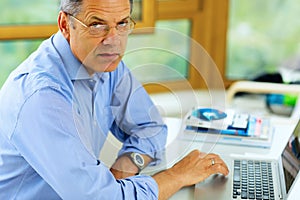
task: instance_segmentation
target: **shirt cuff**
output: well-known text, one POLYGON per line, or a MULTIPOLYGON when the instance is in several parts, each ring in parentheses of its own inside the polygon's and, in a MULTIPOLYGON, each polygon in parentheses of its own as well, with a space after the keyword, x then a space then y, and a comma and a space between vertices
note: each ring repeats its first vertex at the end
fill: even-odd
POLYGON ((164 127, 160 127, 161 131, 162 132, 153 137, 144 138, 140 138, 136 136, 131 136, 125 140, 125 141, 121 150, 119 151, 118 156, 120 156, 126 153, 134 152, 147 155, 153 159, 148 165, 150 166, 154 166, 160 164, 165 154, 166 135, 167 131, 167 126, 162 126, 164 127))
POLYGON ((136 191, 136 195, 134 199, 143 200, 157 200, 158 198, 159 191, 158 186, 156 182, 151 176, 139 175, 138 176, 134 176, 124 179, 118 180, 123 186, 124 187, 123 189, 128 191, 129 188, 126 188, 131 186, 132 185, 133 186, 132 191, 136 191), (127 183, 131 182, 131 184, 129 184, 127 183))

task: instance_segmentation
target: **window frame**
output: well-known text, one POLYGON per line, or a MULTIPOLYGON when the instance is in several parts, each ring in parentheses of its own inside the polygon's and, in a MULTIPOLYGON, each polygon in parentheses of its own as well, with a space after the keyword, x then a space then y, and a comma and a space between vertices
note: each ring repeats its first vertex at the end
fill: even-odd
MULTIPOLYGON (((189 19, 192 24, 191 36, 196 42, 202 45, 214 61, 218 69, 222 76, 225 86, 228 87, 232 81, 226 80, 225 74, 226 52, 226 38, 228 15, 229 0, 144 0, 142 3, 142 12, 148 17, 142 17, 142 21, 137 21, 137 28, 146 27, 153 27, 156 20, 189 19)), ((57 24, 44 24, 42 25, 24 25, 0 26, 0 40, 17 40, 42 39, 50 37, 53 34, 59 30, 57 24)), ((156 84, 148 84, 144 86, 149 93, 163 92, 168 91, 168 88, 182 90, 186 89, 186 81, 180 81, 167 81, 163 86, 156 84)), ((201 89, 207 87, 207 83, 205 83, 195 69, 190 64, 188 80, 194 89, 201 89)), ((193 49, 191 47, 191 60, 196 60, 198 56, 193 53, 193 49)), ((209 69, 204 76, 209 75, 209 69)))
MULTIPOLYGON (((172 0, 166 1, 158 1, 158 15, 157 20, 164 20, 181 19, 183 18, 191 20, 192 24, 191 37, 205 49, 212 59, 220 72, 225 89, 234 81, 227 80, 225 75, 226 55, 226 47, 228 19, 229 0, 172 0)), ((214 84, 215 80, 211 79, 210 69, 203 70, 205 74, 200 74, 191 64, 189 67, 189 72, 188 81, 194 89, 207 89, 208 85, 219 89, 219 85, 214 84), (202 76, 205 76, 206 80, 203 80, 202 76), (210 83, 206 82, 210 80, 210 83)), ((170 81, 163 84, 163 86, 158 84, 150 84, 144 86, 149 93, 162 92, 170 92, 170 89, 182 90, 186 89, 186 81, 170 81)), ((191 47, 191 58, 192 63, 197 62, 198 57, 191 47)))
MULTIPOLYGON (((50 36, 58 31, 58 27, 57 24, 51 24, 31 25, 27 25, 19 24, 17 25, 0 25, 0 41, 3 40, 16 40, 20 39, 24 40, 31 39, 41 39, 50 37, 50 36)), ((155 23, 156 0, 143 0, 142 5, 142 13, 144 13, 141 20, 136 20, 137 24, 136 25, 137 28, 144 27, 153 27, 155 23), (148 17, 143 17, 146 16, 148 17)))

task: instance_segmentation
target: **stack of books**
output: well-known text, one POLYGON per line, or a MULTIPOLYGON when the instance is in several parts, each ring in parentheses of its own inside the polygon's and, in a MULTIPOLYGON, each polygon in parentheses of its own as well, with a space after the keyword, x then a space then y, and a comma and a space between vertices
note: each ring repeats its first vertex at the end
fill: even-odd
POLYGON ((256 116, 245 113, 239 113, 232 110, 221 111, 216 109, 208 108, 196 108, 187 114, 183 121, 183 131, 182 138, 185 139, 202 141, 241 145, 269 148, 272 142, 272 137, 274 130, 271 128, 269 119, 265 117, 256 116))

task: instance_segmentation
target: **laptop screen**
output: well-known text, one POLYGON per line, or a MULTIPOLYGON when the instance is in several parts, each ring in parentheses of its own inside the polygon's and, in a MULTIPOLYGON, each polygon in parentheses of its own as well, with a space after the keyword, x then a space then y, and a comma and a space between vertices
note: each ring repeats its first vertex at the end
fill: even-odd
POLYGON ((284 174, 286 186, 286 193, 288 193, 296 177, 299 172, 300 166, 300 148, 298 136, 300 135, 300 120, 299 120, 292 135, 289 140, 281 156, 282 158, 282 163, 284 170, 284 174))

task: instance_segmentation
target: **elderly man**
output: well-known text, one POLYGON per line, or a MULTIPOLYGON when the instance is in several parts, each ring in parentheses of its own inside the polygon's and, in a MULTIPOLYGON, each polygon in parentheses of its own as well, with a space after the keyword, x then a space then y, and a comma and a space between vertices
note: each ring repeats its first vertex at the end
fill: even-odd
POLYGON ((127 39, 135 24, 131 17, 132 1, 124 0, 62 0, 58 20, 59 32, 43 42, 37 50, 31 55, 11 74, 1 90, 0 101, 0 199, 115 199, 166 199, 183 187, 194 184, 215 173, 228 174, 227 166, 217 155, 201 153, 197 150, 193 151, 171 168, 151 176, 136 175, 149 164, 154 165, 160 161, 166 140, 167 130, 157 110, 141 85, 132 75, 122 60, 125 51, 127 39), (123 146, 113 166, 109 169, 97 158, 109 131, 122 142, 123 146))

